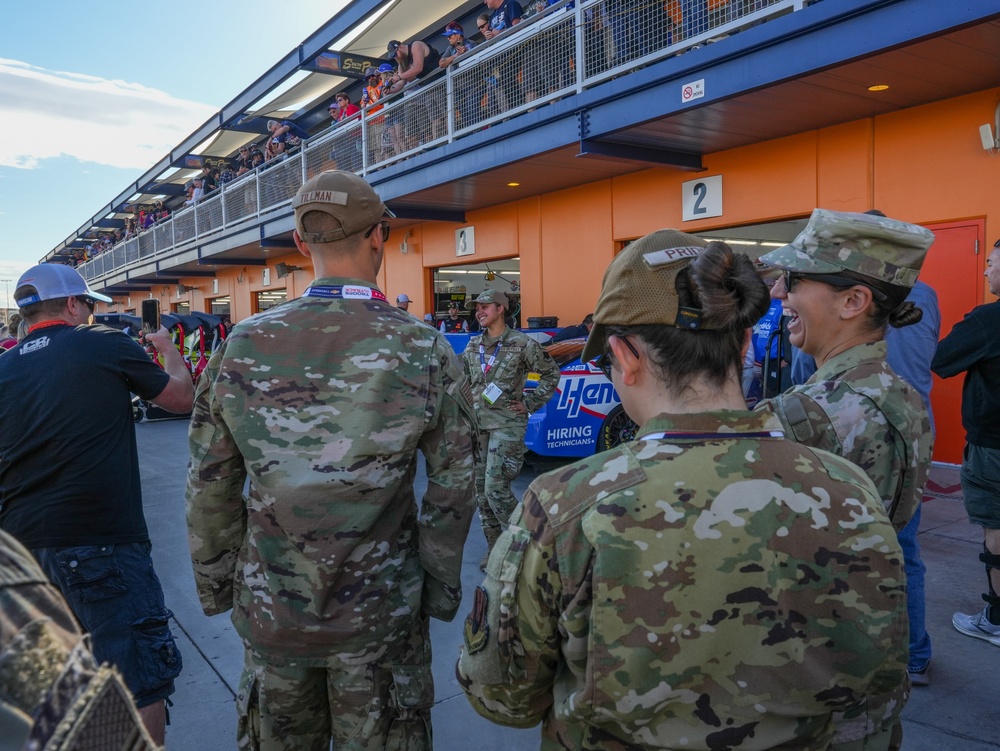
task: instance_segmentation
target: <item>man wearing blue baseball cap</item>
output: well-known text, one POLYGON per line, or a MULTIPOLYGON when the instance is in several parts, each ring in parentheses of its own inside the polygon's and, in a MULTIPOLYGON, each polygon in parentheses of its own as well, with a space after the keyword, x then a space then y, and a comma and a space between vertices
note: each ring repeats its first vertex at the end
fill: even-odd
POLYGON ((181 670, 181 658, 167 623, 171 617, 150 558, 150 541, 143 513, 131 398, 132 392, 172 412, 189 412, 193 401, 193 386, 189 371, 164 328, 144 336, 163 356, 163 369, 153 362, 142 347, 121 331, 92 323, 95 302, 112 300, 92 290, 77 270, 61 264, 40 264, 19 278, 14 297, 29 334, 0 359, 0 388, 6 397, 0 401, 0 526, 30 549, 51 581, 61 590, 77 619, 90 634, 97 662, 110 662, 120 671, 153 740, 163 745, 166 701, 181 670))

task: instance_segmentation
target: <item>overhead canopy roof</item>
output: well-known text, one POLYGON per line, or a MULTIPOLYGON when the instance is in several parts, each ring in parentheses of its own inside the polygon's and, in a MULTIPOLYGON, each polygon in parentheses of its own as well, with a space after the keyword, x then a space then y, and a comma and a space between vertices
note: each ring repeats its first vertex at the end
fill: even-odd
POLYGON ((51 258, 64 248, 83 245, 95 226, 105 230, 122 223, 129 214, 125 210, 126 204, 149 203, 163 195, 178 196, 185 184, 197 171, 183 168, 185 157, 195 155, 210 159, 232 158, 241 146, 263 140, 267 119, 291 119, 310 132, 318 132, 329 124, 327 107, 338 91, 362 85, 357 77, 336 74, 313 64, 319 56, 330 51, 350 54, 352 59, 376 60, 385 57, 387 41, 394 39, 404 40, 434 36, 452 19, 463 20, 483 8, 480 0, 355 0, 268 71, 132 185, 126 187, 116 199, 96 212, 94 216, 46 257, 51 258))

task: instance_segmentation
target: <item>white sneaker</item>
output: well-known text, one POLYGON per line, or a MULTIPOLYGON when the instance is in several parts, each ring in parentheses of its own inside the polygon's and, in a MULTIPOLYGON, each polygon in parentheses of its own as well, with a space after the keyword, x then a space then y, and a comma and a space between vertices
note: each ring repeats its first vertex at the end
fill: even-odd
POLYGON ((983 640, 1000 647, 1000 625, 992 624, 987 617, 988 605, 982 612, 972 615, 968 615, 960 613, 955 613, 952 620, 954 627, 960 632, 966 635, 983 640))

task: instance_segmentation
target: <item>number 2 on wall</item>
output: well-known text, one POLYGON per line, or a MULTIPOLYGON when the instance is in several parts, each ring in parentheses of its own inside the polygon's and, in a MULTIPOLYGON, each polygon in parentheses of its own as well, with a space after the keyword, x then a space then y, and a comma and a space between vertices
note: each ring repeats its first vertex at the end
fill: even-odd
POLYGON ((692 208, 692 213, 696 215, 707 213, 707 208, 703 205, 708 193, 708 189, 705 183, 701 182, 697 182, 693 186, 692 190, 694 195, 695 201, 692 208))

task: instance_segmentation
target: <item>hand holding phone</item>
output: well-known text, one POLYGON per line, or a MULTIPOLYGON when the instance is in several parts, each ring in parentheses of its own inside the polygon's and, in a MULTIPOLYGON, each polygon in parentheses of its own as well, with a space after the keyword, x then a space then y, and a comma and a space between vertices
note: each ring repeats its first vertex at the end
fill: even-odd
POLYGON ((153 333, 159 330, 161 326, 160 317, 160 303, 158 299, 148 299, 142 301, 141 311, 142 317, 142 328, 144 334, 153 333))

